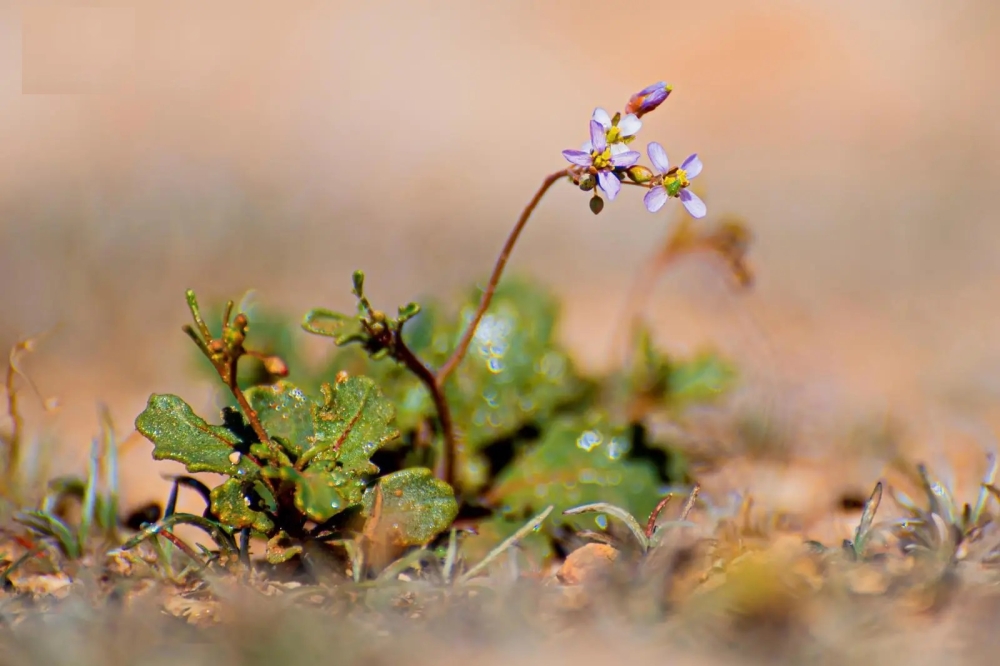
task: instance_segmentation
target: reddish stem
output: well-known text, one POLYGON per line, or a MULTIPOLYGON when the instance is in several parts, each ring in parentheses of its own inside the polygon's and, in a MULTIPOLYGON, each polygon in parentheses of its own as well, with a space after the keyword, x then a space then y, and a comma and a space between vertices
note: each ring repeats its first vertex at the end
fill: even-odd
POLYGON ((563 169, 546 177, 538 190, 522 212, 517 222, 508 237, 498 257, 492 274, 475 313, 452 355, 438 370, 435 378, 439 389, 463 359, 479 324, 490 304, 506 264, 521 233, 539 202, 551 186, 570 173, 568 169, 563 169))
POLYGON ((427 387, 431 394, 441 425, 444 442, 442 457, 438 473, 438 477, 454 487, 455 483, 455 462, 457 455, 457 443, 449 405, 444 395, 443 387, 439 386, 434 373, 405 345, 401 334, 396 336, 395 345, 395 356, 401 362, 427 387))

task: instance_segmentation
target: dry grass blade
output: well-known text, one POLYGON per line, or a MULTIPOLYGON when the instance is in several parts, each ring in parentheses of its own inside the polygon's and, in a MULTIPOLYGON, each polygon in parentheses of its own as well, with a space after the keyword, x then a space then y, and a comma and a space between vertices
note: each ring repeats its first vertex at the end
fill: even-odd
POLYGON ((876 485, 870 497, 865 503, 863 509, 861 518, 855 531, 853 547, 856 556, 859 558, 863 556, 866 544, 871 532, 871 527, 875 516, 881 502, 883 491, 883 485, 880 480, 876 485))
POLYGON ((465 583, 481 572, 492 562, 513 545, 540 526, 554 509, 554 505, 549 505, 546 509, 531 519, 523 526, 493 549, 479 562, 457 579, 457 583, 465 583))
MULTIPOLYGON (((625 523, 637 540, 643 552, 649 548, 649 542, 646 532, 632 514, 620 507, 606 503, 599 502, 579 506, 563 511, 564 515, 575 515, 583 513, 594 512, 604 513, 617 518, 625 523)), ((656 508, 661 510, 670 498, 669 494, 656 508)), ((655 508, 650 520, 654 521, 658 512, 655 508)))

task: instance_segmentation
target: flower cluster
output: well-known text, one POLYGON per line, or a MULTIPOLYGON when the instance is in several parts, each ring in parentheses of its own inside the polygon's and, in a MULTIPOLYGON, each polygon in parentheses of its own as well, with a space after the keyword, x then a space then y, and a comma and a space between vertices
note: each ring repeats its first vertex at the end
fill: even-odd
POLYGON ((648 211, 656 213, 670 197, 679 199, 689 214, 696 218, 703 218, 707 213, 705 203, 690 190, 691 181, 702 171, 702 163, 697 154, 692 154, 678 166, 671 167, 665 150, 661 144, 652 141, 647 147, 647 153, 653 169, 637 164, 642 155, 629 147, 642 127, 641 117, 654 110, 667 99, 673 89, 662 81, 633 94, 625 108, 625 113, 616 113, 613 117, 601 107, 594 110, 590 124, 590 140, 584 143, 580 150, 564 150, 562 154, 572 165, 569 169, 570 178, 584 191, 595 191, 591 201, 591 210, 598 214, 604 207, 598 189, 611 202, 618 196, 623 182, 649 188, 643 200, 648 211))

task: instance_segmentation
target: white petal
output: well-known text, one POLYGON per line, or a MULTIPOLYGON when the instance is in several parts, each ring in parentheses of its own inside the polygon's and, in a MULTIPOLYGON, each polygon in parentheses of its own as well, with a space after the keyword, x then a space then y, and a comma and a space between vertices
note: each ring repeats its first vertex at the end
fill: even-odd
POLYGON ((596 120, 598 122, 607 130, 612 126, 611 119, 608 113, 602 108, 596 108, 593 113, 592 120, 596 120))
POLYGON ((707 213, 707 208, 703 201, 698 196, 686 189, 681 191, 679 199, 692 217, 697 218, 703 218, 707 213))
POLYGON ((650 212, 654 213, 660 210, 669 197, 665 189, 661 186, 658 186, 651 189, 644 197, 644 203, 647 209, 650 212))
POLYGON ((656 142, 650 142, 647 148, 648 155, 654 167, 659 173, 664 174, 669 170, 669 160, 665 151, 662 145, 656 142))
POLYGON ((588 140, 582 144, 581 148, 584 152, 591 153, 593 150, 593 144, 588 140))
POLYGON ((610 144, 611 155, 614 156, 631 150, 625 143, 619 142, 610 144))
POLYGON ((627 114, 620 119, 619 122, 618 127, 622 136, 635 136, 642 126, 642 122, 635 114, 627 114))
POLYGON ((598 181, 600 189, 605 192, 609 201, 613 201, 618 194, 621 188, 621 184, 617 177, 612 173, 607 171, 602 171, 598 173, 598 181))
POLYGON ((592 159, 590 153, 580 152, 582 151, 564 150, 562 153, 565 158, 572 163, 584 167, 589 167, 592 163, 592 159))
POLYGON ((703 164, 697 154, 691 154, 682 164, 680 168, 684 170, 689 180, 694 178, 702 172, 703 168, 703 164))

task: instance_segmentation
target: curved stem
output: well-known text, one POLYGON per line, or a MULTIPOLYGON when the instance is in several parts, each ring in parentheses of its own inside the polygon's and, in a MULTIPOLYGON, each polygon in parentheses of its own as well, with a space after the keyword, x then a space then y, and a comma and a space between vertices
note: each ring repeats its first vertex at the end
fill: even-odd
MULTIPOLYGON (((278 453, 278 447, 270 438, 263 427, 256 412, 249 403, 237 382, 237 364, 240 356, 236 356, 228 365, 215 364, 220 376, 227 385, 260 442, 273 452, 278 453)), ((276 488, 268 477, 262 475, 261 480, 277 499, 276 488)), ((260 462, 252 457, 250 459, 260 466, 260 462)))
POLYGON ((522 212, 517 222, 508 237, 498 257, 492 274, 475 313, 453 353, 445 363, 440 367, 435 376, 436 385, 439 389, 463 359, 479 324, 490 304, 503 271, 521 232, 543 196, 554 183, 569 174, 569 169, 563 169, 546 177, 538 190, 522 212))
POLYGON ((395 357, 407 367, 430 391, 441 425, 444 442, 442 455, 437 476, 454 487, 455 483, 455 462, 458 446, 456 439, 449 405, 444 395, 443 389, 437 381, 434 373, 407 347, 400 334, 395 339, 395 357))

